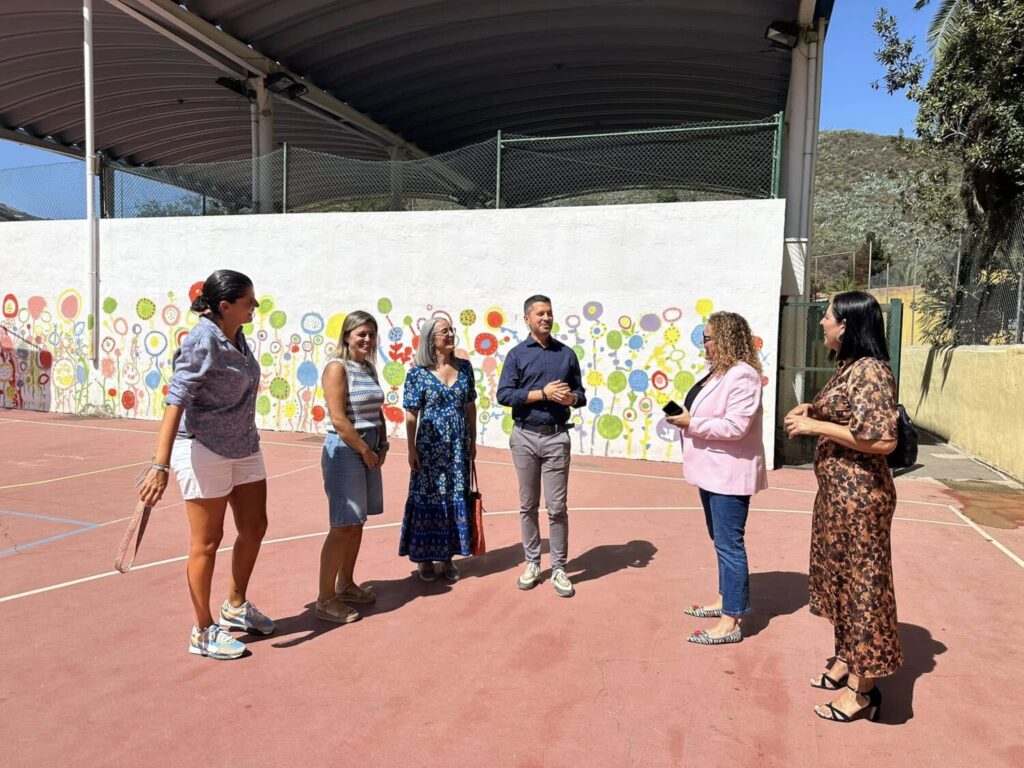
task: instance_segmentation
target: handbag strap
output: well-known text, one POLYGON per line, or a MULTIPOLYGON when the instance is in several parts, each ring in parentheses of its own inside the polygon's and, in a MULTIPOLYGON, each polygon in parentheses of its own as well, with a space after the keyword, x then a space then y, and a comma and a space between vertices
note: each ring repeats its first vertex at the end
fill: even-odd
POLYGON ((132 567, 138 552, 151 511, 151 507, 139 500, 119 546, 117 555, 114 562, 114 568, 121 573, 127 573, 132 567), (124 559, 134 538, 134 547, 129 561, 124 566, 124 559))
POLYGON ((479 487, 476 468, 475 459, 471 461, 470 476, 470 491, 474 493, 479 492, 479 487))

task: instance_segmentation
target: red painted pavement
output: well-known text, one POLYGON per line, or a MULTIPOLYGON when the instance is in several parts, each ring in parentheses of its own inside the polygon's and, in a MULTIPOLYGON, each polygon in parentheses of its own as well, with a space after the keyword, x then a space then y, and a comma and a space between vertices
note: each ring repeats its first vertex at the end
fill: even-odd
MULTIPOLYGON (((421 583, 395 552, 408 474, 401 442, 384 466, 386 512, 367 526, 356 578, 374 585, 380 599, 357 624, 339 627, 314 621, 311 610, 326 512, 319 471, 319 445, 304 435, 263 433, 270 492, 270 527, 249 595, 280 627, 270 638, 246 638, 252 656, 224 663, 186 654, 191 617, 182 561, 149 565, 185 555, 187 536, 182 504, 173 485, 152 519, 134 572, 107 576, 134 497, 132 477, 152 452, 154 423, 74 418, 0 410, 0 620, 5 639, 0 666, 0 766, 208 765, 291 766, 708 766, 1015 766, 1024 764, 1024 673, 1018 664, 1024 569, 954 513, 954 497, 939 484, 901 478, 894 534, 894 567, 906 666, 883 683, 883 724, 834 725, 814 718, 811 705, 829 698, 805 683, 831 653, 830 626, 807 613, 806 559, 815 478, 807 470, 771 472, 771 489, 756 496, 747 531, 755 614, 747 620, 743 644, 710 648, 685 644, 685 634, 706 623, 682 615, 682 606, 714 596, 715 562, 695 489, 682 482, 678 465, 575 457, 570 486, 570 569, 579 592, 570 600, 557 598, 548 581, 529 593, 514 588, 521 564, 515 479, 507 451, 481 448, 478 467, 487 508, 488 555, 459 562, 464 578, 454 585, 421 583)), ((984 529, 1021 558, 1021 532, 984 529)), ((224 591, 230 556, 219 559, 214 594, 224 591)))

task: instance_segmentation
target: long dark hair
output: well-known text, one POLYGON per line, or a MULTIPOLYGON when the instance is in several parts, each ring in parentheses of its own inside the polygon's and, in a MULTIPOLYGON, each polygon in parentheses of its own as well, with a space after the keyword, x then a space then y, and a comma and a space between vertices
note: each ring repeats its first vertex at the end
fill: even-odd
POLYGON ((832 311, 837 323, 845 321, 845 327, 840 340, 840 348, 836 357, 841 361, 852 361, 865 357, 888 361, 889 357, 881 308, 874 296, 862 291, 850 291, 837 294, 832 298, 832 311))
POLYGON ((214 318, 220 318, 219 306, 221 301, 233 303, 243 296, 254 285, 248 276, 232 270, 217 270, 206 279, 201 292, 193 301, 191 305, 191 311, 214 318))

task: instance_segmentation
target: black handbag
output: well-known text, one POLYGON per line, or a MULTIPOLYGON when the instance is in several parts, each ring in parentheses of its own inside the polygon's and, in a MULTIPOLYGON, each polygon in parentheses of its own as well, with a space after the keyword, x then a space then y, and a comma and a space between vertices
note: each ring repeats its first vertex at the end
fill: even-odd
POLYGON ((887 456, 888 467, 895 469, 910 467, 916 463, 918 452, 918 433, 903 404, 897 404, 897 445, 894 451, 887 456))

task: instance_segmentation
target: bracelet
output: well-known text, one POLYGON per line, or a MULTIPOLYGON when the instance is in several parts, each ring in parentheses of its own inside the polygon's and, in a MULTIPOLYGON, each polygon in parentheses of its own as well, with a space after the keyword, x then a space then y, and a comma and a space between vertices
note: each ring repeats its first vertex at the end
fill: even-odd
POLYGON ((169 473, 170 466, 168 464, 152 463, 150 469, 155 469, 161 472, 169 473))
POLYGON ((542 395, 542 399, 546 401, 549 399, 543 387, 541 389, 542 395))

